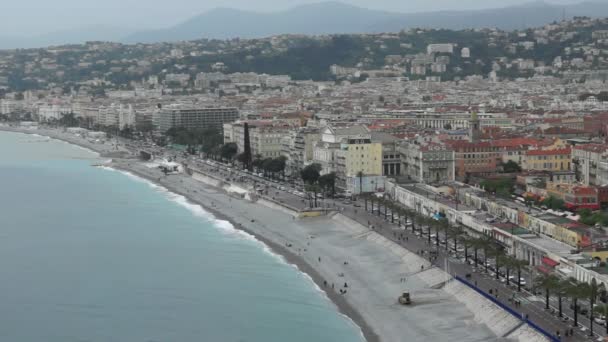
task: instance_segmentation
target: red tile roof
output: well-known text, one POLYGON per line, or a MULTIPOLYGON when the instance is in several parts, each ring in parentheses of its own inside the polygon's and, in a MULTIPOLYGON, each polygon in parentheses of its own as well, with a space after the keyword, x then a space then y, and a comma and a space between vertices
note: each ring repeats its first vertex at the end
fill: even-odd
POLYGON ((569 148, 565 148, 563 149, 542 150, 530 150, 526 152, 526 155, 536 156, 543 155, 570 155, 571 153, 571 149, 569 148))

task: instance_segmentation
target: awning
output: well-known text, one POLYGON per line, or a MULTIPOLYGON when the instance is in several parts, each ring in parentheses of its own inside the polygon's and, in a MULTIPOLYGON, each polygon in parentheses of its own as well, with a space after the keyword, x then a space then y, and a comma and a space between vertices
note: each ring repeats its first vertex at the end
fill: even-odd
POLYGON ((557 262, 547 257, 543 257, 542 259, 542 263, 549 266, 549 267, 553 268, 559 264, 559 262, 557 262))
POLYGON ((550 274, 551 272, 551 270, 541 265, 536 267, 538 268, 537 269, 541 272, 546 274, 550 274))

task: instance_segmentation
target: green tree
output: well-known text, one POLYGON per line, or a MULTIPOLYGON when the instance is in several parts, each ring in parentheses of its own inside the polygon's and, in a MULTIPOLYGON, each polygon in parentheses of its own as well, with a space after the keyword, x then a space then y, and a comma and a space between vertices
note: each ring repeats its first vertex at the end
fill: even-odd
POLYGON ((226 160, 232 160, 235 156, 237 153, 237 144, 235 143, 229 143, 222 145, 220 152, 221 157, 226 160))
POLYGON ((508 173, 517 173, 522 171, 522 170, 521 166, 514 161, 510 160, 507 163, 503 164, 503 172, 508 173))
POLYGON ((331 193, 332 196, 336 195, 335 194, 335 188, 336 176, 335 172, 331 172, 333 173, 326 174, 319 177, 318 181, 320 186, 327 192, 331 193))
POLYGON ((304 183, 309 184, 311 185, 316 183, 320 177, 320 172, 322 168, 320 164, 312 163, 314 164, 309 165, 305 167, 301 170, 300 175, 304 183))
MULTIPOLYGON (((549 303, 550 293, 557 289, 560 283, 560 279, 556 276, 552 274, 542 274, 535 279, 534 288, 543 288, 545 291, 545 309, 549 310, 549 303)), ((574 290, 569 287, 567 291, 568 294, 573 294, 574 290)), ((576 311, 575 314, 576 317, 576 311)))

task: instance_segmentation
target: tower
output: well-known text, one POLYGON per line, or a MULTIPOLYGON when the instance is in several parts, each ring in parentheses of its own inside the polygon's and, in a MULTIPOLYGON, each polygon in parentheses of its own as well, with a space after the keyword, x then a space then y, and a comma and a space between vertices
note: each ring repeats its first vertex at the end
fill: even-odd
POLYGON ((469 121, 469 141, 474 143, 479 141, 480 139, 481 132, 480 127, 480 121, 476 112, 472 112, 471 117, 469 121))

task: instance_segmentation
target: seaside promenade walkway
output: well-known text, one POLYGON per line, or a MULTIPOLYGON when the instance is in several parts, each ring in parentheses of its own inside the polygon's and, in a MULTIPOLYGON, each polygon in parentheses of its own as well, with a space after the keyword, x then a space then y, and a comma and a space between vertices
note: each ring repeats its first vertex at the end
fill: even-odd
MULTIPOLYGON (((523 289, 519 293, 516 288, 510 287, 496 279, 493 275, 484 272, 483 267, 479 267, 474 272, 473 267, 446 250, 444 246, 435 247, 434 240, 428 245, 428 238, 422 235, 418 236, 410 230, 401 228, 391 223, 384 220, 384 215, 379 216, 366 211, 362 207, 342 206, 344 209, 341 213, 365 226, 369 223, 374 226, 374 230, 378 233, 413 252, 420 251, 427 251, 422 255, 429 256, 428 251, 436 251, 437 259, 433 262, 435 266, 440 268, 453 276, 458 276, 464 279, 467 274, 471 274, 470 283, 489 296, 493 297, 502 304, 525 317, 546 331, 556 336, 559 331, 562 341, 590 341, 595 340, 604 341, 605 327, 595 324, 593 337, 589 336, 588 317, 579 314, 579 327, 573 328, 574 336, 564 337, 566 330, 572 328, 572 318, 565 322, 550 310, 545 310, 544 296, 539 297, 523 289), (517 300, 522 304, 516 304, 517 300), (403 238, 399 237, 403 234, 403 238)), ((569 300, 564 299, 563 304, 564 309, 568 307, 569 300)))
MULTIPOLYGON (((354 206, 330 199, 320 200, 320 206, 330 208, 365 226, 374 226, 375 231, 412 252, 424 251, 423 256, 429 257, 431 251, 437 251, 437 257, 433 262, 435 266, 455 277, 465 278, 466 274, 470 274, 469 283, 479 291, 513 311, 520 314, 523 324, 526 319, 552 335, 557 340, 558 331, 561 341, 604 341, 605 327, 594 323, 594 337, 589 336, 589 318, 579 314, 579 327, 572 328, 572 311, 568 307, 569 300, 564 299, 564 314, 570 318, 566 321, 557 317, 555 307, 550 310, 545 310, 544 296, 537 296, 524 289, 520 292, 496 279, 492 274, 485 273, 482 266, 474 270, 472 266, 464 262, 463 258, 446 251, 444 246, 436 247, 433 243, 428 244, 428 237, 418 236, 411 231, 390 223, 390 214, 388 220, 384 221, 384 215, 373 214, 365 211, 364 205, 354 206), (565 336, 566 330, 573 330, 574 336, 565 336)), ((272 188, 270 194, 275 201, 302 210, 308 206, 309 201, 289 192, 272 188)), ((228 170, 216 167, 204 167, 205 171, 214 173, 223 178, 235 175, 228 170)))

